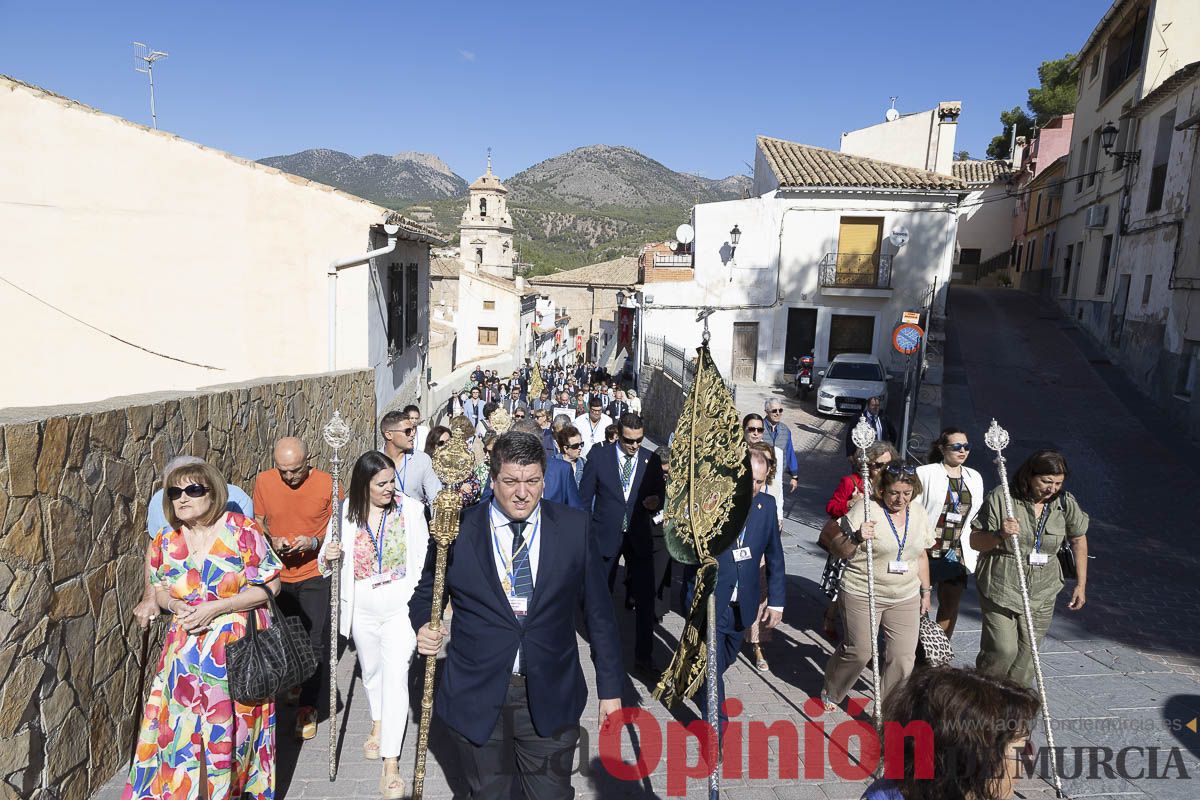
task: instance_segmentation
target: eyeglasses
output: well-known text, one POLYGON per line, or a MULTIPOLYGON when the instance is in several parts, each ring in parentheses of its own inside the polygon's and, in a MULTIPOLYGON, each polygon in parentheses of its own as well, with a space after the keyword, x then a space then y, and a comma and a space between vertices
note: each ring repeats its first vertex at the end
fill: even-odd
POLYGON ((518 412, 513 415, 515 419, 524 419, 526 415, 525 414, 524 412, 518 412))
POLYGON ((745 430, 750 433, 761 433, 765 431, 765 427, 759 426, 757 427, 747 427, 745 430))
POLYGON ((947 450, 958 452, 969 452, 971 448, 970 443, 953 443, 946 446, 947 450))
POLYGON ((771 414, 775 414, 782 413, 784 409, 782 408, 771 408, 773 409, 768 409, 767 413, 771 414))
POLYGON ((390 433, 401 433, 407 436, 413 435, 416 429, 415 427, 409 427, 405 428, 395 428, 384 431, 385 434, 390 433))
POLYGON ((869 464, 870 469, 882 469, 888 466, 892 462, 888 461, 877 461, 869 464))
POLYGON ((582 442, 578 442, 576 443, 569 443, 564 446, 564 449, 577 450, 582 448, 582 442))
POLYGON ((914 466, 906 464, 892 464, 890 463, 884 466, 885 471, 891 475, 902 475, 911 476, 916 474, 916 469, 914 466))
POLYGON ((628 438, 622 435, 620 438, 623 443, 629 445, 640 444, 644 441, 644 437, 639 437, 635 439, 628 438))
POLYGON ((206 486, 199 484, 191 484, 185 487, 181 487, 173 486, 166 489, 167 497, 172 501, 178 500, 184 494, 192 498, 198 498, 207 494, 209 490, 206 486))

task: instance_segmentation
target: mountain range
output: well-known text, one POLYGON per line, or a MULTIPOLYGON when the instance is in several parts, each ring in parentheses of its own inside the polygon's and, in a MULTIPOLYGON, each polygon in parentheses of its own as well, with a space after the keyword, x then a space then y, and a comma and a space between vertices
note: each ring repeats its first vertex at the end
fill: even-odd
MULTIPOLYGON (((667 239, 679 223, 687 221, 692 204, 746 197, 752 181, 744 174, 717 180, 675 171, 629 147, 594 144, 551 157, 505 180, 516 231, 516 244, 522 260, 532 264, 534 273, 549 272, 635 253, 642 243, 667 239)), ((440 231, 456 242, 458 222, 466 204, 468 182, 433 154, 405 152, 391 156, 372 154, 359 158, 330 149, 313 149, 294 154, 261 159, 261 163, 347 191, 388 207, 405 210, 415 205, 429 206, 440 231)))

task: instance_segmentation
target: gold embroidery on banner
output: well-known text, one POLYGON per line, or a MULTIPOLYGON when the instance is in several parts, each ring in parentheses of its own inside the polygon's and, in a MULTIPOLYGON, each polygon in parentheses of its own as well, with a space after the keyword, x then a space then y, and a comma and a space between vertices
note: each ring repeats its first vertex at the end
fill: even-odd
POLYGON ((695 375, 676 429, 672 445, 671 478, 668 482, 664 518, 664 533, 669 552, 677 561, 698 566, 693 600, 679 646, 652 694, 669 706, 680 699, 691 697, 704 682, 707 655, 705 641, 707 599, 716 584, 716 557, 734 542, 748 513, 752 490, 739 414, 732 397, 712 359, 707 346, 698 348, 695 375))

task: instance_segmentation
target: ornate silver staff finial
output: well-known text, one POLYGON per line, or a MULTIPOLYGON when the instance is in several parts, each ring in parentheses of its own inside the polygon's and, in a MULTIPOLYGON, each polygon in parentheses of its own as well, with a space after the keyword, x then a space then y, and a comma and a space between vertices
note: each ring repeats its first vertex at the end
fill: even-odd
POLYGON ((336 409, 332 417, 322 430, 324 440, 335 452, 335 457, 338 450, 349 443, 352 431, 336 409))
POLYGON ((865 417, 861 417, 853 429, 852 434, 852 441, 856 448, 864 451, 876 442, 876 433, 873 427, 865 421, 865 417))
MULTIPOLYGON (((340 557, 333 561, 330 577, 330 608, 331 632, 328 658, 329 680, 329 719, 328 772, 330 781, 335 781, 337 774, 337 686, 338 640, 341 582, 340 557)), ((332 514, 332 535, 338 543, 342 541, 342 513, 339 501, 340 465, 339 450, 350 442, 352 431, 337 409, 322 430, 323 440, 334 450, 331 462, 332 484, 331 502, 332 514)))
POLYGON ((987 447, 992 450, 1001 453, 1008 445, 1010 441, 1010 437, 1008 433, 1004 428, 1000 427, 997 421, 993 418, 989 427, 984 436, 984 440, 987 447))

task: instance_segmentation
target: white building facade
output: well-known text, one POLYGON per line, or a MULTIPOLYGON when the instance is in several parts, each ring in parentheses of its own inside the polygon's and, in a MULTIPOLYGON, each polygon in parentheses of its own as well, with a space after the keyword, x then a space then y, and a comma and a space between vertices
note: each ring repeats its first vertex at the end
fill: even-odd
POLYGON ((0 169, 0 242, 6 283, 0 286, 0 354, 17 376, 0 384, 0 408, 71 404, 157 391, 184 391, 269 377, 374 368, 377 409, 420 400, 428 331, 429 247, 443 242, 435 232, 376 205, 325 186, 104 113, 22 82, 0 77, 0 150, 14 169, 0 169), (368 261, 362 255, 389 248, 368 261))
POLYGON ((648 335, 661 336, 687 349, 700 344, 703 323, 696 321, 699 309, 715 309, 708 319, 713 356, 723 373, 738 381, 772 384, 781 380, 795 358, 812 352, 820 369, 840 352, 872 353, 895 372, 904 369, 904 358, 892 350, 891 335, 906 310, 944 314, 942 287, 948 281, 953 260, 959 200, 967 187, 952 176, 760 136, 757 143, 754 184, 762 193, 755 198, 697 205, 693 211, 692 281, 644 284, 644 324, 648 335))

